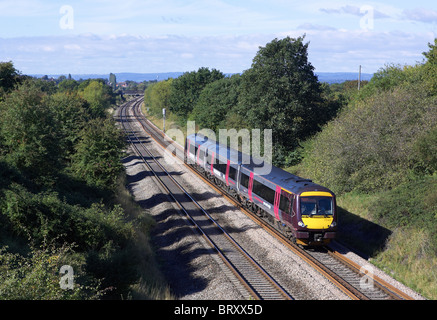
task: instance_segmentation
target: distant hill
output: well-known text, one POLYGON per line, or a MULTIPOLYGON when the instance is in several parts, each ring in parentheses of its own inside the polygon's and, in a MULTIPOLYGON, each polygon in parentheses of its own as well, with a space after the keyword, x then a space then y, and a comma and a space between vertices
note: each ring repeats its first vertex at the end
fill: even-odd
MULTIPOLYGON (((183 72, 169 72, 167 73, 114 73, 116 76, 117 82, 123 82, 128 80, 138 82, 157 80, 166 80, 169 78, 176 78, 183 74, 183 72)), ((71 74, 72 78, 76 80, 85 79, 83 80, 90 79, 109 79, 109 73, 107 74, 71 74)), ((29 76, 40 78, 44 76, 43 74, 33 74, 29 76)), ((60 74, 55 75, 46 75, 50 78, 54 78, 55 79, 59 78, 60 74)), ((64 74, 64 76, 68 77, 68 74, 64 74)))
MULTIPOLYGON (((182 75, 184 72, 168 72, 166 73, 115 73, 117 82, 123 82, 128 80, 138 82, 157 80, 159 81, 164 80, 171 78, 176 78, 182 75)), ((335 83, 340 83, 349 80, 358 80, 358 73, 346 72, 337 73, 323 72, 318 72, 317 75, 320 82, 335 83)), ((72 74, 72 78, 76 80, 84 79, 94 79, 98 78, 109 79, 109 73, 107 74, 72 74)), ((370 80, 373 74, 369 74, 363 73, 361 76, 361 80, 370 80)), ((58 79, 60 75, 48 75, 49 79, 50 78, 58 79)), ((31 75, 35 77, 40 78, 45 75, 39 74, 31 75)), ((229 76, 233 74, 225 74, 229 76)))
POLYGON ((182 72, 170 72, 166 73, 115 73, 117 81, 118 82, 122 82, 128 80, 138 82, 157 80, 159 81, 164 80, 166 80, 170 78, 176 78, 182 75, 184 73, 182 72))
MULTIPOLYGON (((358 73, 346 72, 339 73, 335 73, 319 72, 320 73, 316 73, 320 82, 326 82, 330 84, 335 83, 341 83, 345 81, 356 80, 358 80, 358 73)), ((361 81, 365 80, 369 81, 372 78, 373 74, 363 73, 361 75, 361 81)))

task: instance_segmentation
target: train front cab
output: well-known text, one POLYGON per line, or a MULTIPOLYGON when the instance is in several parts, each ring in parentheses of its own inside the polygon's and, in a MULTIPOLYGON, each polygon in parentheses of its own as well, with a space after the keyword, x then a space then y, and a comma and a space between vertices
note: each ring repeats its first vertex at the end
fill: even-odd
POLYGON ((332 193, 325 191, 307 191, 302 193, 296 198, 294 211, 297 213, 296 217, 298 221, 295 231, 296 243, 305 246, 310 246, 325 245, 335 238, 337 227, 337 223, 336 202, 335 197, 332 193))

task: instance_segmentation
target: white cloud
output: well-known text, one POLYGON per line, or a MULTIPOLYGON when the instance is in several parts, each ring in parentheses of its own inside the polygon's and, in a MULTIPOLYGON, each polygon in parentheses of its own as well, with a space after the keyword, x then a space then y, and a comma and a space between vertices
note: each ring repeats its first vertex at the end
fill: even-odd
MULTIPOLYGON (((241 72, 249 68, 260 46, 264 46, 275 38, 290 36, 295 38, 304 34, 303 30, 291 30, 285 33, 252 35, 195 37, 181 36, 161 36, 157 37, 147 36, 117 35, 100 36, 92 34, 74 36, 0 39, 0 61, 12 59, 16 67, 24 73, 53 74, 71 74, 122 72, 168 72, 196 70, 201 67, 215 68, 227 73, 241 72)), ((318 30, 322 28, 307 28, 305 41, 309 41, 309 60, 318 72, 354 71, 362 64, 365 72, 374 72, 388 63, 412 64, 422 60, 422 52, 427 51, 427 43, 433 40, 433 33, 383 32, 367 32, 360 30, 351 31, 345 30, 318 30)))
POLYGON ((320 25, 309 23, 303 23, 296 28, 299 30, 316 30, 321 31, 332 30, 336 30, 336 28, 324 25, 320 25))
POLYGON ((74 74, 81 73, 139 72, 191 71, 203 66, 219 69, 224 72, 240 72, 245 69, 249 68, 259 46, 263 45, 273 38, 264 36, 208 37, 162 36, 157 37, 124 35, 100 36, 89 34, 79 36, 18 38, 0 39, 0 62, 6 57, 12 57, 17 69, 25 73, 37 74, 70 73, 74 74))
POLYGON ((50 1, 51 2, 36 0, 15 0, 11 1, 0 1, 0 17, 39 17, 46 16, 51 10, 55 10, 59 11, 60 6, 57 5, 50 1))
POLYGON ((309 52, 309 59, 318 71, 326 71, 330 72, 343 71, 351 71, 358 70, 359 64, 364 67, 364 72, 372 73, 383 67, 387 64, 393 63, 402 65, 407 64, 412 65, 423 60, 422 52, 426 50, 427 43, 432 40, 433 33, 420 33, 422 34, 403 32, 381 32, 357 30, 353 31, 341 30, 336 31, 316 32, 307 32, 306 40, 310 41, 309 52))
POLYGON ((385 18, 389 18, 389 15, 376 9, 376 8, 370 5, 360 6, 345 5, 338 8, 320 8, 319 10, 322 12, 330 14, 348 14, 360 17, 362 17, 368 9, 368 8, 372 8, 374 18, 377 19, 385 18))
POLYGON ((406 19, 416 21, 427 23, 437 23, 437 11, 435 10, 428 9, 422 8, 415 8, 417 9, 412 9, 404 10, 403 14, 406 19))
POLYGON ((425 9, 405 9, 414 7, 404 4, 401 0, 394 5, 386 4, 372 0, 353 5, 347 0, 314 1, 300 2, 284 0, 261 1, 193 0, 184 1, 176 0, 157 1, 153 0, 79 0, 68 2, 33 0, 0 1, 0 60, 11 59, 16 63, 16 67, 26 73, 90 73, 191 71, 203 66, 219 69, 224 72, 240 72, 250 67, 258 48, 277 37, 291 36, 296 37, 306 34, 309 41, 310 60, 318 71, 354 71, 360 63, 372 72, 390 62, 412 64, 421 58, 421 52, 427 50, 427 43, 433 41, 430 28, 437 20, 437 11, 425 9), (74 10, 74 30, 62 30, 59 26, 59 9, 63 4, 70 5, 74 10), (365 4, 374 8, 375 26, 367 31, 361 30, 360 21, 364 14, 361 10, 365 4))

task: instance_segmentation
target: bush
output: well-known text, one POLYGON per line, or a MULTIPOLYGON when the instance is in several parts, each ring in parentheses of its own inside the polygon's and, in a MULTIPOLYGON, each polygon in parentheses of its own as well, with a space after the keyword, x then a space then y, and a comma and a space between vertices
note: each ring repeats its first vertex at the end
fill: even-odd
POLYGON ((417 140, 413 146, 413 154, 416 158, 416 171, 426 174, 432 174, 437 172, 437 126, 430 131, 423 133, 417 140))
POLYGON ((70 205, 58 198, 58 194, 54 192, 43 192, 36 194, 27 191, 24 187, 14 183, 9 189, 4 192, 4 199, 0 203, 0 208, 3 215, 7 220, 13 232, 19 235, 31 238, 36 244, 41 245, 45 239, 57 239, 57 242, 75 243, 83 251, 91 249, 99 249, 112 240, 121 247, 125 246, 132 235, 132 225, 126 222, 123 210, 119 206, 115 206, 112 210, 108 209, 102 204, 93 203, 90 208, 84 208, 77 205, 70 205))
POLYGON ((3 145, 2 151, 9 163, 13 164, 17 168, 24 171, 35 179, 47 176, 51 176, 54 170, 60 167, 60 162, 59 155, 62 154, 60 147, 59 124, 56 120, 53 111, 42 103, 44 94, 30 82, 26 82, 15 91, 8 95, 5 100, 0 105, 0 140, 3 145))
POLYGON ((7 252, 7 248, 4 247, 0 249, 0 299, 11 300, 60 300, 83 299, 97 299, 102 295, 103 291, 99 289, 100 284, 98 280, 87 277, 83 274, 84 259, 74 254, 71 246, 64 246, 57 248, 51 246, 38 249, 34 248, 27 257, 7 252), (60 284, 61 279, 60 268, 64 265, 70 265, 73 269, 73 276, 72 280, 73 288, 67 289, 63 289, 60 284))
POLYGON ((169 100, 173 79, 169 79, 169 80, 158 82, 151 85, 146 88, 144 95, 144 103, 147 109, 149 114, 159 118, 163 117, 162 109, 165 108, 168 113, 169 111, 169 100))
POLYGON ((392 229, 404 226, 428 230, 430 231, 433 238, 433 246, 437 249, 437 195, 434 190, 437 190, 437 177, 430 176, 422 179, 415 180, 379 194, 370 206, 373 220, 378 222, 387 227, 392 229))
POLYGON ((76 146, 76 152, 73 157, 72 170, 78 178, 82 179, 90 185, 105 189, 114 190, 118 176, 123 169, 121 161, 122 152, 121 151, 124 144, 124 140, 121 131, 115 125, 112 119, 94 119, 88 122, 87 127, 82 130, 80 134, 80 140, 76 146))
POLYGON ((319 182, 328 186, 338 193, 342 193, 354 190, 363 191, 379 190, 383 188, 391 188, 408 180, 408 171, 417 163, 423 160, 411 156, 415 145, 419 137, 430 132, 437 123, 437 97, 426 97, 426 93, 417 88, 413 90, 409 88, 398 87, 389 91, 379 93, 363 102, 349 105, 336 119, 327 125, 321 133, 317 135, 309 145, 310 149, 305 151, 305 157, 302 167, 306 176, 313 178, 319 182))

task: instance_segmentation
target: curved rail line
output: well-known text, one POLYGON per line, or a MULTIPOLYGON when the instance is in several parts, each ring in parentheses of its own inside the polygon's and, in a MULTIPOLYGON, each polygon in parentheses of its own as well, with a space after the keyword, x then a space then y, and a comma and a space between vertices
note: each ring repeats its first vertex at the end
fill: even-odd
MULTIPOLYGON (((292 242, 266 221, 252 213, 244 207, 224 190, 220 188, 209 180, 200 172, 191 166, 186 166, 194 172, 215 190, 226 198, 248 216, 273 235, 315 269, 330 281, 344 293, 353 300, 376 300, 383 299, 406 300, 412 300, 412 298, 375 275, 367 274, 365 269, 353 262, 334 250, 328 248, 312 251, 303 249, 292 242)), ((135 115, 140 122, 144 130, 159 144, 164 148, 168 148, 173 142, 168 138, 138 111, 140 104, 134 110, 135 115)), ((176 144, 174 144, 175 148, 181 148, 176 144)), ((177 156, 177 153, 173 151, 173 156, 177 156)), ((182 155, 184 150, 180 150, 182 155)))
POLYGON ((130 123, 134 119, 127 114, 127 109, 132 106, 134 107, 142 104, 142 99, 136 99, 125 104, 120 108, 119 115, 122 125, 132 146, 149 170, 153 172, 157 180, 182 211, 237 277, 244 285, 254 299, 265 300, 292 300, 293 298, 248 254, 200 205, 171 175, 159 162, 153 154, 146 147, 133 129, 130 123))

